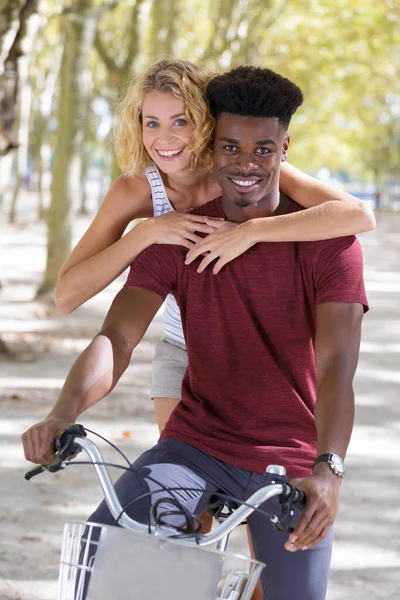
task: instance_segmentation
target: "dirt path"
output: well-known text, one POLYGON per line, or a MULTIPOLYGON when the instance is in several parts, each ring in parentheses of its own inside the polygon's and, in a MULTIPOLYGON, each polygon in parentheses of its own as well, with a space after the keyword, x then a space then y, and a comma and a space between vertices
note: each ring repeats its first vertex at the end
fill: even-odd
MULTIPOLYGON (((55 600, 60 538, 63 521, 83 520, 97 503, 100 494, 98 485, 91 471, 84 467, 71 468, 60 475, 44 475, 28 484, 22 479, 27 466, 21 451, 20 435, 30 425, 43 417, 53 403, 71 364, 95 333, 120 282, 67 318, 31 299, 44 267, 44 226, 32 225, 26 228, 15 227, 2 230, 0 331, 24 361, 0 361, 0 600, 55 600)), ((356 381, 357 405, 356 426, 347 461, 348 473, 343 486, 341 510, 336 529, 336 538, 328 600, 394 600, 400 598, 400 514, 398 499, 399 486, 400 420, 399 388, 400 378, 400 216, 381 214, 377 231, 361 237, 365 254, 365 272, 372 311, 365 317, 361 358, 356 381)), ((156 440, 157 433, 148 393, 153 343, 160 337, 162 326, 158 315, 138 349, 134 360, 115 391, 84 419, 85 424, 117 443, 133 458, 156 440)), ((234 542, 234 549, 245 545, 240 535, 234 542)), ((77 233, 87 224, 80 220, 77 233)))

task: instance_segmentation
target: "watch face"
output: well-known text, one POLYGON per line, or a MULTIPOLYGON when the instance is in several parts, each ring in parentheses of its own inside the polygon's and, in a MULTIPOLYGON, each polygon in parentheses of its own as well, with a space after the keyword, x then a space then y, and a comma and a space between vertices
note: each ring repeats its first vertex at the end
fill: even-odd
POLYGON ((343 474, 344 472, 344 465, 342 459, 338 456, 334 454, 332 454, 329 461, 335 468, 338 472, 343 474))

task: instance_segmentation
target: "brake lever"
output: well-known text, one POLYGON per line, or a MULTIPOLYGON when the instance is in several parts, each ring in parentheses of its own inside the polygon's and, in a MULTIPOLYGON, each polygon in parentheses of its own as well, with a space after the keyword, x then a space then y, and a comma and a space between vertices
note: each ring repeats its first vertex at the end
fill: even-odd
POLYGON ((284 489, 279 499, 281 506, 281 513, 279 516, 275 515, 271 516, 270 520, 277 531, 284 533, 292 533, 294 529, 291 525, 291 522, 294 515, 293 507, 295 506, 300 509, 304 508, 306 500, 306 497, 303 491, 295 488, 290 485, 291 484, 283 484, 284 489))

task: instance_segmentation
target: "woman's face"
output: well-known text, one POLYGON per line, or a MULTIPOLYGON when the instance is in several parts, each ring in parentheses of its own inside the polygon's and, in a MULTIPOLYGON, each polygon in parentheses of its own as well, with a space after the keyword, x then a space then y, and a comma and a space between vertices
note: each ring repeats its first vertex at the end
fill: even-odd
POLYGON ((193 130, 187 119, 185 112, 185 105, 182 99, 175 97, 173 93, 153 90, 146 93, 142 105, 142 117, 143 139, 144 145, 150 157, 162 171, 168 174, 175 173, 188 168, 190 163, 190 153, 187 149, 193 140, 193 130))

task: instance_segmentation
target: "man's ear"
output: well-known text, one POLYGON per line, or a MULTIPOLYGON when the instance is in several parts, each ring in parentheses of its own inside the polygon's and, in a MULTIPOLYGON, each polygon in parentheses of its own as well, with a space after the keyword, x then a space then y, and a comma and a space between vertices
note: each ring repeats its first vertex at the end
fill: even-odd
POLYGON ((288 151, 290 143, 290 136, 288 132, 285 139, 284 143, 283 141, 282 151, 281 162, 286 162, 288 157, 288 151))

